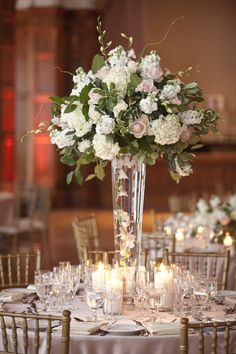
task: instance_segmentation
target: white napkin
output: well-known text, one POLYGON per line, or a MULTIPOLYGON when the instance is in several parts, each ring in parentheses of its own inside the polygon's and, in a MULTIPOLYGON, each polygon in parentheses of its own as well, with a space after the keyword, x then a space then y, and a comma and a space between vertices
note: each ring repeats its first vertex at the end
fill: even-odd
POLYGON ((164 323, 146 322, 142 322, 143 327, 151 334, 164 335, 175 335, 180 334, 180 324, 178 323, 164 323))
POLYGON ((32 291, 33 292, 31 293, 36 292, 36 286, 34 284, 30 284, 27 286, 27 290, 28 289, 32 291))
POLYGON ((7 302, 12 302, 20 300, 26 295, 22 293, 12 293, 8 292, 8 293, 1 292, 0 295, 0 302, 4 303, 7 302))
MULTIPOLYGON (((97 332, 102 325, 105 324, 103 321, 97 322, 83 322, 73 321, 72 319, 70 326, 70 334, 75 335, 90 335, 97 332)), ((53 329, 54 332, 61 332, 62 328, 61 326, 53 329)))

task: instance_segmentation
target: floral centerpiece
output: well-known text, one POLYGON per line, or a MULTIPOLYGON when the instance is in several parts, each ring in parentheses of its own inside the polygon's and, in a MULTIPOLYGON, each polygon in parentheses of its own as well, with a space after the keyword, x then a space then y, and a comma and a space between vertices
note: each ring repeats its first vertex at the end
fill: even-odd
POLYGON ((105 175, 104 168, 109 161, 114 161, 121 156, 125 156, 122 161, 113 162, 114 172, 118 177, 113 179, 115 191, 113 192, 115 227, 115 233, 122 245, 120 249, 123 256, 128 258, 135 245, 135 237, 141 233, 141 226, 144 186, 144 167, 137 172, 138 166, 145 164, 154 164, 158 158, 166 159, 171 177, 177 181, 182 177, 192 174, 191 160, 194 156, 193 151, 201 146, 199 142, 201 136, 216 130, 217 114, 212 110, 197 109, 196 104, 203 100, 202 91, 196 82, 186 83, 182 81, 183 72, 172 73, 162 67, 160 57, 154 50, 147 54, 143 54, 137 57, 132 47, 133 39, 121 34, 128 44, 127 50, 122 45, 110 50, 111 42, 105 43, 105 36, 100 19, 98 19, 97 28, 101 54, 95 54, 90 71, 86 72, 80 66, 73 77, 74 86, 69 96, 61 97, 50 97, 54 103, 52 108, 53 118, 46 126, 42 123, 36 133, 43 131, 45 127, 51 138, 51 143, 57 145, 62 163, 71 166, 72 170, 67 176, 67 184, 75 177, 80 186, 84 180, 82 169, 83 165, 95 163, 94 173, 86 177, 87 181, 97 176, 101 181, 105 175), (132 181, 138 181, 137 187, 132 181), (135 201, 129 201, 131 197, 135 201), (125 197, 129 200, 124 202, 125 197))
MULTIPOLYGON (((196 82, 184 83, 181 79, 183 72, 172 73, 161 66, 161 60, 156 51, 152 51, 148 54, 137 57, 132 47, 132 38, 122 34, 128 41, 128 47, 126 51, 121 45, 109 51, 112 42, 105 44, 104 38, 105 34, 101 27, 101 22, 98 18, 97 30, 99 34, 98 38, 101 46, 101 54, 96 54, 93 60, 91 70, 87 73, 80 66, 73 77, 74 86, 69 96, 61 97, 50 97, 54 103, 52 109, 53 117, 47 128, 52 143, 58 147, 62 163, 71 166, 75 166, 74 170, 70 172, 67 178, 69 184, 74 175, 80 185, 83 181, 81 166, 95 162, 94 173, 86 178, 90 179, 96 176, 100 179, 104 179, 104 166, 120 153, 125 154, 138 155, 139 160, 153 165, 158 158, 166 159, 172 177, 177 180, 192 173, 190 162, 194 156, 192 151, 200 147, 199 141, 202 135, 208 134, 209 130, 215 131, 218 115, 210 109, 205 110, 196 108, 196 103, 202 101, 202 91, 196 82)), ((40 132, 46 128, 42 123, 40 127, 36 132, 40 132)))
POLYGON ((191 222, 195 227, 202 226, 212 231, 212 237, 221 240, 227 232, 233 237, 236 237, 236 194, 232 194, 227 198, 223 200, 218 196, 214 195, 207 202, 204 198, 199 199, 197 204, 197 208, 191 219, 191 222))

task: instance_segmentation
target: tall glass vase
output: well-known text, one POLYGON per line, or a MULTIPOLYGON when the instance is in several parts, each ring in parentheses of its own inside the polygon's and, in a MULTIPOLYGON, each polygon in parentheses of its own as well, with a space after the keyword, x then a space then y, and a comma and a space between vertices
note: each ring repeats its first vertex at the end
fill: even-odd
POLYGON ((143 209, 145 187, 146 165, 139 162, 137 156, 133 156, 129 154, 120 154, 112 162, 112 178, 113 200, 114 233, 116 250, 118 250, 120 254, 120 262, 124 264, 137 266, 141 265, 141 253, 142 231, 143 209))

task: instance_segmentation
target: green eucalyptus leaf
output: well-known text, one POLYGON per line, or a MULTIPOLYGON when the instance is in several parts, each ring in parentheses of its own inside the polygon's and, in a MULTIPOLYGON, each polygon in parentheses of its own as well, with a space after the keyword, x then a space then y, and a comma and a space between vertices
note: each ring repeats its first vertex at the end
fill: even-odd
POLYGON ((92 73, 94 74, 105 65, 105 62, 103 58, 100 54, 96 54, 93 59, 92 64, 92 73))
POLYGON ((95 174, 91 174, 89 175, 88 175, 86 179, 85 180, 85 181, 89 181, 95 178, 97 176, 95 174))
POLYGON ((94 170, 95 174, 98 179, 103 180, 105 176, 104 168, 100 165, 96 165, 94 170))
POLYGON ((92 86, 93 85, 89 84, 85 86, 84 86, 80 93, 79 99, 82 104, 83 102, 83 104, 87 102, 89 98, 89 93, 92 88, 92 86))
POLYGON ((80 186, 83 184, 83 176, 79 167, 78 166, 75 170, 75 175, 77 182, 80 186))
POLYGON ((74 171, 72 171, 68 173, 66 179, 66 183, 69 184, 72 182, 73 174, 74 176, 74 171))
POLYGON ((70 103, 66 108, 64 112, 65 113, 69 113, 74 111, 77 107, 77 105, 76 104, 72 104, 70 103))

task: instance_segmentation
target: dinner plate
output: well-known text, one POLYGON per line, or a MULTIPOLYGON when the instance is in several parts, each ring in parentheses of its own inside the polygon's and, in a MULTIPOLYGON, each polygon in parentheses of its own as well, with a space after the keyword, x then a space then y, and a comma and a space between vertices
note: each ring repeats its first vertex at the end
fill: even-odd
POLYGON ((121 323, 123 324, 115 323, 117 324, 109 325, 104 325, 100 327, 101 330, 105 332, 110 333, 114 335, 123 335, 121 336, 128 335, 126 336, 138 334, 140 332, 144 330, 144 329, 142 326, 134 324, 127 324, 121 323))
MULTIPOLYGON (((36 321, 33 319, 28 319, 27 321, 28 329, 31 330, 35 330, 36 326, 36 321)), ((39 320, 39 329, 42 330, 47 330, 48 324, 48 322, 49 321, 41 319, 43 320, 39 320)), ((58 320, 55 320, 51 321, 51 327, 53 328, 59 326, 61 323, 62 322, 58 320)), ((23 328, 24 325, 23 322, 17 324, 17 327, 23 328)))
POLYGON ((25 288, 5 288, 7 289, 3 289, 2 292, 3 293, 8 293, 6 294, 10 293, 13 294, 17 293, 24 294, 31 294, 33 291, 29 289, 25 288))

